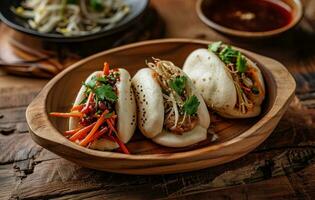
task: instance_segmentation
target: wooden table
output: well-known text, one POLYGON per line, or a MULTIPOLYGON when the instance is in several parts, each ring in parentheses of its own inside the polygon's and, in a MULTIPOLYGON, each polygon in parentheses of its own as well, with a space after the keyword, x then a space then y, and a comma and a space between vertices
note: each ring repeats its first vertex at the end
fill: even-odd
POLYGON ((194 9, 195 1, 171 0, 152 0, 152 4, 159 12, 166 22, 166 37, 185 37, 212 40, 223 40, 276 59, 285 64, 297 81, 297 96, 287 112, 272 135, 254 151, 238 160, 227 164, 189 173, 157 176, 132 176, 108 173, 82 168, 36 145, 29 136, 25 119, 25 108, 48 80, 31 79, 11 76, 1 73, 0 78, 0 199, 83 199, 87 198, 96 199, 167 199, 171 198, 186 199, 302 199, 315 199, 315 32, 315 1, 304 1, 306 12, 305 17, 296 29, 278 38, 260 41, 242 41, 232 40, 209 29, 199 21, 194 9))

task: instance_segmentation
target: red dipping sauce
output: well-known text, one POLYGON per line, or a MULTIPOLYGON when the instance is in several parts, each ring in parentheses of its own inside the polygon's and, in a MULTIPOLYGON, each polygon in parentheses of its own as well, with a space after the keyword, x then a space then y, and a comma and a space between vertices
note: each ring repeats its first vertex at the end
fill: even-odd
POLYGON ((233 29, 242 31, 255 32, 271 31, 285 26, 291 22, 292 18, 291 10, 289 6, 283 2, 274 0, 225 0, 223 1, 219 0, 214 1, 206 1, 202 6, 202 10, 205 16, 214 22, 220 25, 233 29))

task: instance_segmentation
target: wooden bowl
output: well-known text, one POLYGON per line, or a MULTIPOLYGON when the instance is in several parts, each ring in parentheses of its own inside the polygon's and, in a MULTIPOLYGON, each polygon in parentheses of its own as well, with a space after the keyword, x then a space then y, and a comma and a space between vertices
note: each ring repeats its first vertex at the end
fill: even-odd
POLYGON ((221 164, 234 160, 248 153, 260 144, 271 134, 293 98, 295 89, 295 81, 283 65, 276 61, 244 50, 240 50, 255 61, 261 69, 265 78, 267 95, 263 108, 263 113, 256 118, 241 120, 223 120, 213 123, 216 134, 220 137, 215 142, 211 142, 211 136, 207 141, 185 148, 169 148, 160 146, 145 138, 137 131, 132 139, 127 145, 133 155, 127 155, 116 152, 105 152, 84 148, 70 141, 61 134, 68 128, 66 119, 55 118, 49 117, 47 113, 54 111, 67 112, 70 107, 83 80, 92 72, 101 68, 104 61, 108 61, 115 66, 126 67, 133 76, 137 70, 145 66, 145 60, 152 57, 172 60, 177 66, 182 66, 189 53, 198 48, 206 48, 210 42, 206 41, 185 39, 164 39, 137 43, 120 47, 93 55, 71 66, 59 74, 47 84, 29 106, 26 112, 26 116, 31 136, 36 143, 66 159, 85 167, 105 171, 129 174, 161 174, 191 171, 221 164))
POLYGON ((275 36, 287 31, 292 28, 297 24, 298 24, 301 19, 303 15, 303 8, 302 4, 300 0, 280 0, 291 8, 292 19, 290 23, 280 28, 269 31, 256 32, 242 31, 226 27, 217 23, 213 21, 207 17, 206 16, 203 11, 203 7, 206 5, 211 5, 212 1, 213 2, 218 0, 198 0, 196 4, 196 11, 198 15, 202 22, 206 24, 208 26, 220 32, 225 34, 242 38, 261 38, 275 36))

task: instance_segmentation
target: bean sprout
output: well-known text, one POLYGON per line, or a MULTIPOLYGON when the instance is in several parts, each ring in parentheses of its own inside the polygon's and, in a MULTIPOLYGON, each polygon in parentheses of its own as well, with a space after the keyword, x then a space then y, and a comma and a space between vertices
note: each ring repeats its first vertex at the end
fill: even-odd
POLYGON ((11 9, 15 14, 23 18, 27 19, 27 22, 30 27, 35 30, 42 33, 59 33, 65 36, 76 36, 85 35, 112 28, 126 16, 130 11, 130 5, 125 4, 123 0, 102 0, 96 1, 98 5, 97 9, 93 3, 92 5, 93 0, 71 0, 73 1, 65 0, 24 0, 19 7, 11 9))

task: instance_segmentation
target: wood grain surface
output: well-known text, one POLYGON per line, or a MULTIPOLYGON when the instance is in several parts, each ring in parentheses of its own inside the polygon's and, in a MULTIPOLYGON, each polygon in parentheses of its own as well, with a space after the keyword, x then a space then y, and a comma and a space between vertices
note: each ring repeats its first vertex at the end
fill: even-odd
POLYGON ((25 120, 25 108, 44 85, 46 80, 19 78, 0 73, 0 199, 315 199, 315 193, 315 59, 315 1, 309 0, 304 0, 305 16, 299 25, 294 30, 272 40, 256 41, 243 41, 229 38, 209 29, 198 19, 194 10, 194 0, 151 0, 166 23, 166 37, 183 37, 213 40, 222 40, 276 59, 283 63, 293 75, 297 82, 297 89, 295 99, 275 130, 263 144, 246 156, 227 164, 190 173, 155 176, 143 176, 121 175, 82 168, 36 145, 29 136, 25 120))

